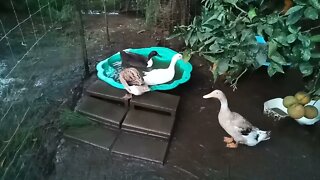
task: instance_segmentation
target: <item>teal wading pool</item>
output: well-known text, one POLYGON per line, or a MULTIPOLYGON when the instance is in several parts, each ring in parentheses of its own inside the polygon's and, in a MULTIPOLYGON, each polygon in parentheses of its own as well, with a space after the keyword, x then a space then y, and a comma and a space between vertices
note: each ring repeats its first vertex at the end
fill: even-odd
MULTIPOLYGON (((98 72, 97 73, 98 78, 116 88, 124 89, 123 85, 119 82, 119 73, 122 69, 121 64, 121 59, 119 52, 102 61, 97 64, 96 68, 98 72)), ((179 60, 175 67, 175 75, 172 81, 167 83, 158 85, 150 86, 150 90, 168 90, 172 89, 176 87, 180 84, 187 82, 190 78, 192 69, 192 65, 188 62, 184 62, 183 60, 179 60)), ((153 58, 154 62, 152 67, 155 69, 164 68, 168 67, 171 61, 171 59, 177 52, 168 48, 162 47, 149 47, 151 48, 127 49, 130 52, 136 53, 147 57, 151 51, 157 51, 161 57, 157 56, 153 58)))

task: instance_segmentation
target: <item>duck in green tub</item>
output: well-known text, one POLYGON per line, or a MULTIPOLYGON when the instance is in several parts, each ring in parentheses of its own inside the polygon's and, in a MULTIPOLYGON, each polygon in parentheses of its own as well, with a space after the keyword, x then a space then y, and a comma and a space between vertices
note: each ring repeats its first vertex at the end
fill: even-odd
POLYGON ((152 48, 129 49, 119 52, 103 61, 97 64, 98 78, 104 81, 114 87, 127 90, 129 94, 128 99, 132 95, 140 95, 148 91, 161 90, 169 90, 174 88, 183 83, 187 82, 190 78, 192 69, 192 65, 188 62, 183 61, 181 54, 168 48, 162 47, 150 47, 152 48))

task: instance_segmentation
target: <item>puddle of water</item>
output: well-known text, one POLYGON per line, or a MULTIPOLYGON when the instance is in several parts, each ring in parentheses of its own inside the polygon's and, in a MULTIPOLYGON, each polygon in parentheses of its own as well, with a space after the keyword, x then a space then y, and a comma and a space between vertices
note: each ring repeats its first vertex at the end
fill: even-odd
MULTIPOLYGON (((10 87, 11 86, 18 85, 24 83, 24 80, 17 78, 5 78, 7 79, 0 78, 0 98, 2 98, 5 93, 10 87)), ((23 87, 22 88, 15 90, 13 94, 10 94, 10 96, 6 97, 1 101, 5 102, 9 102, 9 101, 17 99, 18 95, 25 91, 27 89, 23 87)))
POLYGON ((108 78, 112 78, 113 79, 117 82, 121 82, 119 80, 119 75, 120 73, 123 69, 121 65, 122 65, 122 62, 121 61, 117 61, 113 63, 112 62, 111 67, 115 70, 110 72, 111 73, 106 74, 108 78))

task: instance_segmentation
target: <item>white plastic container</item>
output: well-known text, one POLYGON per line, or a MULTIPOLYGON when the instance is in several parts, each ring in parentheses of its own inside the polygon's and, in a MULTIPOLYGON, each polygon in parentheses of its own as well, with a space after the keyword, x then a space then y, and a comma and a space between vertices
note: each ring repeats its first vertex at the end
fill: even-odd
MULTIPOLYGON (((278 119, 288 116, 287 112, 287 108, 283 106, 282 101, 283 103, 283 99, 281 98, 276 98, 265 102, 264 105, 264 113, 269 114, 277 118, 278 119)), ((320 101, 312 101, 306 105, 314 105, 318 110, 318 116, 312 119, 310 119, 303 117, 299 119, 296 119, 297 122, 302 125, 312 125, 318 121, 320 120, 320 101)))

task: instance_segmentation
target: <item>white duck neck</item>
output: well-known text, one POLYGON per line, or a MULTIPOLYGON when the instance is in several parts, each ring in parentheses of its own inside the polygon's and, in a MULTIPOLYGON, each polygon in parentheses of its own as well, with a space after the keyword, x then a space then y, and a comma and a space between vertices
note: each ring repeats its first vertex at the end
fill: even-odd
POLYGON ((171 61, 169 66, 168 69, 170 70, 174 70, 175 66, 175 64, 176 64, 178 60, 176 59, 172 59, 172 61, 171 61))
POLYGON ((221 98, 223 99, 219 99, 221 104, 221 108, 220 111, 230 111, 229 106, 228 108, 228 103, 226 98, 221 98))

